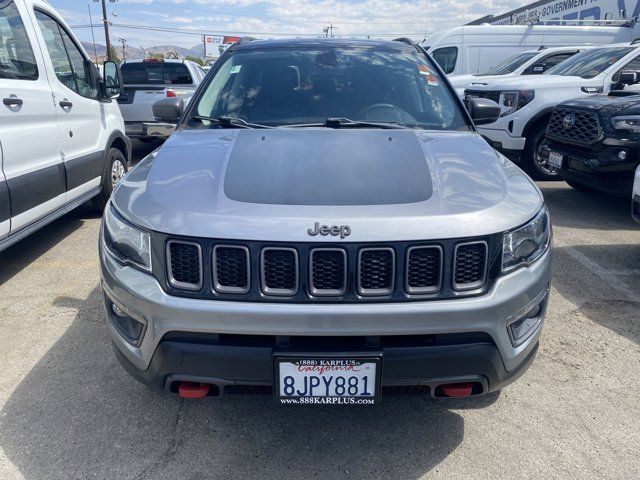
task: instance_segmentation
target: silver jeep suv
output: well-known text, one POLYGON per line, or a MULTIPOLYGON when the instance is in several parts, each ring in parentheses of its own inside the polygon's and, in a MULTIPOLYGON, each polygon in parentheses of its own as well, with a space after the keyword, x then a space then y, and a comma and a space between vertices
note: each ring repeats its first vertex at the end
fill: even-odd
POLYGON ((223 54, 183 114, 181 102, 163 105, 161 116, 183 115, 176 132, 165 144, 134 167, 114 191, 103 221, 100 243, 102 285, 108 323, 117 358, 130 374, 144 383, 192 398, 230 393, 272 393, 280 404, 372 404, 384 393, 422 393, 438 397, 465 397, 499 390, 525 372, 536 353, 548 299, 551 274, 551 233, 549 217, 540 191, 520 169, 495 151, 477 133, 473 124, 494 121, 500 108, 488 99, 472 99, 467 112, 439 68, 422 49, 409 41, 303 40, 241 41, 223 54))

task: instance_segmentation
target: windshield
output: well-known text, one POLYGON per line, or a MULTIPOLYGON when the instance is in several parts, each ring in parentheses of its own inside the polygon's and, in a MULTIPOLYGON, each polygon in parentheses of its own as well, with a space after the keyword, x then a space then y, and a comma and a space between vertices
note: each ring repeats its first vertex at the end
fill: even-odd
MULTIPOLYGON (((224 61, 206 87, 192 111, 192 115, 211 118, 230 117, 250 123, 272 126, 317 123, 324 123, 329 118, 347 118, 355 121, 399 124, 404 126, 443 130, 457 130, 470 128, 444 82, 427 58, 416 51, 393 49, 388 50, 346 47, 319 47, 315 45, 308 48, 275 48, 235 52, 224 61)), ((192 121, 192 125, 209 127, 216 124, 202 119, 198 122, 192 121)))
POLYGON ((512 73, 518 68, 529 60, 538 55, 538 52, 525 52, 513 56, 498 65, 492 67, 487 70, 476 75, 476 76, 495 75, 504 75, 512 73))
POLYGON ((577 54, 554 67, 548 70, 546 74, 552 75, 577 76, 586 79, 594 78, 632 51, 633 47, 610 47, 587 50, 577 54))

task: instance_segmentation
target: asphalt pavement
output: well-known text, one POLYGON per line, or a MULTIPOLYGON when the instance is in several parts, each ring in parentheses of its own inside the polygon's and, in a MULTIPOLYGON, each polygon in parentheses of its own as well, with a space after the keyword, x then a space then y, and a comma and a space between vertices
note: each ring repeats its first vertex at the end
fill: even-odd
MULTIPOLYGON (((0 479, 230 479, 241 478, 310 479, 593 478, 639 479, 640 437, 640 227, 630 219, 629 201, 575 191, 562 182, 540 183, 549 206, 554 227, 555 267, 551 299, 539 354, 524 377, 498 394, 467 400, 436 400, 420 397, 387 397, 376 407, 288 407, 276 405, 270 397, 234 396, 193 401, 154 392, 132 380, 117 364, 108 340, 100 299, 97 246, 100 217, 83 206, 0 254, 0 479)), ((153 149, 154 145, 136 146, 137 159, 153 149)))

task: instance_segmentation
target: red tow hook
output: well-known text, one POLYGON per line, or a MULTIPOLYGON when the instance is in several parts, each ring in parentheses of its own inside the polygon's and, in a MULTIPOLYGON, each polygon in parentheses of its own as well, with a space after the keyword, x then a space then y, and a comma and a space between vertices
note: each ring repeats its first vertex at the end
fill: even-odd
POLYGON ((180 397, 185 398, 196 399, 203 398, 207 396, 210 388, 208 384, 201 383, 187 382, 180 382, 178 390, 180 397))
POLYGON ((446 384, 441 386, 443 394, 449 397, 455 397, 457 398, 470 396, 472 392, 472 383, 456 383, 454 384, 446 384))

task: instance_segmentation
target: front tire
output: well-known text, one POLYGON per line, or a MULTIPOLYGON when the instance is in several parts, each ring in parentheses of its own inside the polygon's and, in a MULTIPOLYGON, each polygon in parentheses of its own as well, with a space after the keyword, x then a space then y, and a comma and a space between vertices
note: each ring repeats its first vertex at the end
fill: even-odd
POLYGON ((535 129, 533 133, 528 136, 523 153, 521 165, 524 170, 535 180, 561 180, 556 168, 549 165, 548 160, 543 157, 539 154, 539 149, 546 141, 545 137, 546 131, 546 123, 535 129))
POLYGON ((110 148, 107 153, 101 183, 101 193, 93 199, 93 204, 96 210, 101 213, 104 210, 114 188, 126 173, 128 169, 126 160, 124 155, 118 148, 110 148))

